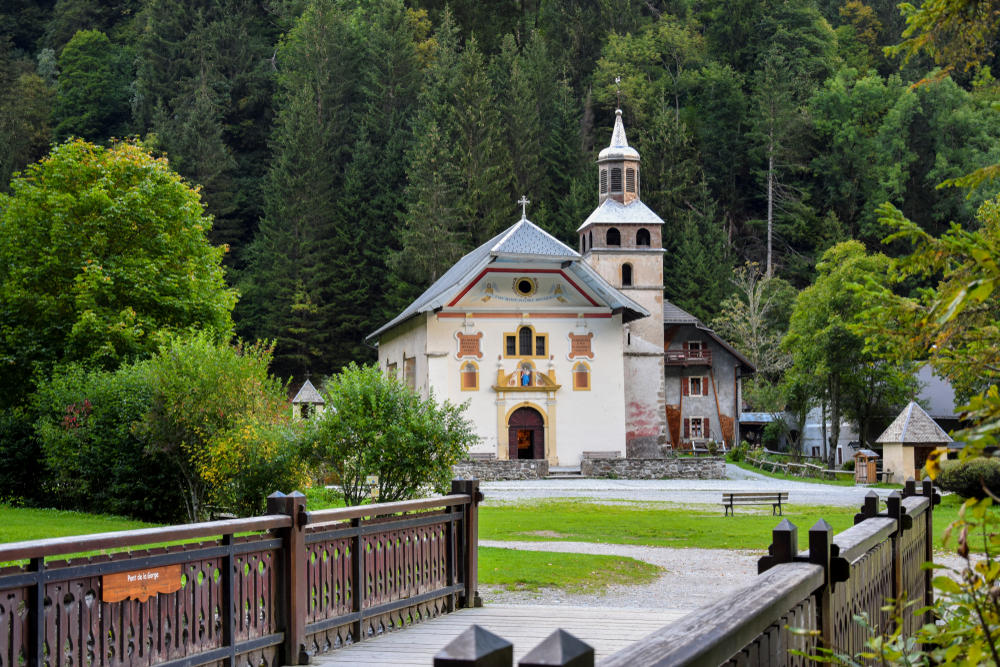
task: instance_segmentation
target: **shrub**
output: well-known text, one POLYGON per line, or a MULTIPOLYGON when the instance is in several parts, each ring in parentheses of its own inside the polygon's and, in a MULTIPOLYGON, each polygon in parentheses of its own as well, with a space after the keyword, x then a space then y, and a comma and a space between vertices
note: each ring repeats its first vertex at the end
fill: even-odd
POLYGON ((843 462, 842 470, 849 471, 855 471, 855 459, 850 458, 843 462))
POLYGON ((183 517, 180 477, 163 451, 152 451, 147 447, 148 441, 133 428, 150 409, 153 394, 150 377, 142 366, 124 366, 115 372, 88 371, 78 366, 68 366, 59 371, 35 393, 33 405, 38 417, 35 425, 44 459, 51 471, 51 480, 46 486, 49 502, 68 509, 116 514, 157 521, 174 521, 183 517))
POLYGON ((385 377, 376 366, 358 366, 352 363, 330 379, 323 389, 327 410, 311 419, 307 439, 311 458, 319 465, 328 467, 338 477, 346 502, 350 505, 360 504, 368 495, 366 477, 376 476, 379 502, 387 502, 412 498, 429 486, 444 493, 451 478, 451 468, 478 439, 465 415, 465 406, 446 401, 440 405, 431 397, 424 399, 394 378, 385 377))
POLYGON ((983 487, 984 482, 989 491, 994 494, 1000 494, 1000 459, 979 457, 963 461, 950 461, 944 462, 936 482, 942 489, 953 492, 965 498, 982 498, 986 497, 983 487))
POLYGON ((13 505, 36 504, 43 500, 45 496, 43 488, 48 474, 39 441, 35 435, 32 416, 24 408, 10 408, 0 410, 0 503, 13 505))
POLYGON ((744 440, 738 445, 729 450, 728 455, 728 459, 732 462, 739 462, 743 460, 750 449, 750 444, 744 440))
POLYGON ((209 503, 242 516, 262 515, 266 508, 266 496, 275 491, 289 492, 303 487, 307 481, 306 469, 300 455, 301 439, 301 426, 294 423, 270 423, 254 419, 250 419, 212 438, 205 456, 199 465, 199 473, 207 488, 206 498, 209 503))
POLYGON ((785 423, 779 419, 770 422, 765 425, 762 434, 762 445, 766 448, 772 450, 777 450, 781 443, 782 438, 787 430, 785 423))

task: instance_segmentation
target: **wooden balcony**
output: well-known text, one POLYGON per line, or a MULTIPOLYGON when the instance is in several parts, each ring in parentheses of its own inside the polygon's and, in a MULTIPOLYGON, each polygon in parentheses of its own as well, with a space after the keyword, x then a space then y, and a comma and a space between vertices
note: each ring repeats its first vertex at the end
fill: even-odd
POLYGON ((687 350, 669 349, 665 351, 665 365, 670 366, 712 366, 712 354, 711 350, 704 349, 694 350, 687 350))

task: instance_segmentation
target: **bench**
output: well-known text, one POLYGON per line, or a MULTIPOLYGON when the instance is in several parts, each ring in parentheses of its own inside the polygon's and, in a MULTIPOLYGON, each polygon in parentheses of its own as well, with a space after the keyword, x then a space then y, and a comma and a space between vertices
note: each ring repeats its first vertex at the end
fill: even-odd
POLYGON ((735 514, 734 509, 736 505, 766 505, 770 504, 772 507, 772 514, 782 515, 782 503, 788 501, 788 492, 727 492, 722 494, 722 503, 724 507, 725 515, 735 514))
POLYGON ((612 451, 584 451, 582 454, 582 458, 587 459, 616 459, 621 457, 620 451, 616 450, 612 451))

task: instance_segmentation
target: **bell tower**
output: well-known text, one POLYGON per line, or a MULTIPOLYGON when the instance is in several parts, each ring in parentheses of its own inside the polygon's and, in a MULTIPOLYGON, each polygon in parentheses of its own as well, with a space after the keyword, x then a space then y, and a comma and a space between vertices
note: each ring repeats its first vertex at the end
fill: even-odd
POLYGON ((662 219, 641 201, 640 156, 636 149, 628 145, 623 122, 621 109, 617 109, 610 145, 600 151, 597 162, 599 206, 578 229, 579 249, 585 260, 612 285, 650 311, 651 316, 631 323, 629 332, 662 349, 663 343, 663 276, 662 219))

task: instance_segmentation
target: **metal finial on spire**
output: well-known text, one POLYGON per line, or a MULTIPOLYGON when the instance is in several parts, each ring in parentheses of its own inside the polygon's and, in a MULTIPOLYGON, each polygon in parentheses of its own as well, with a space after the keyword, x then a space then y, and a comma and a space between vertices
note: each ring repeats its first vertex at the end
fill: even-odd
POLYGON ((516 202, 522 206, 522 220, 526 220, 526 208, 529 203, 530 205, 530 200, 527 199, 526 196, 522 195, 521 199, 516 202))
POLYGON ((621 94, 620 87, 621 77, 616 75, 615 80, 616 89, 617 107, 615 108, 621 109, 621 99, 620 101, 621 94))

